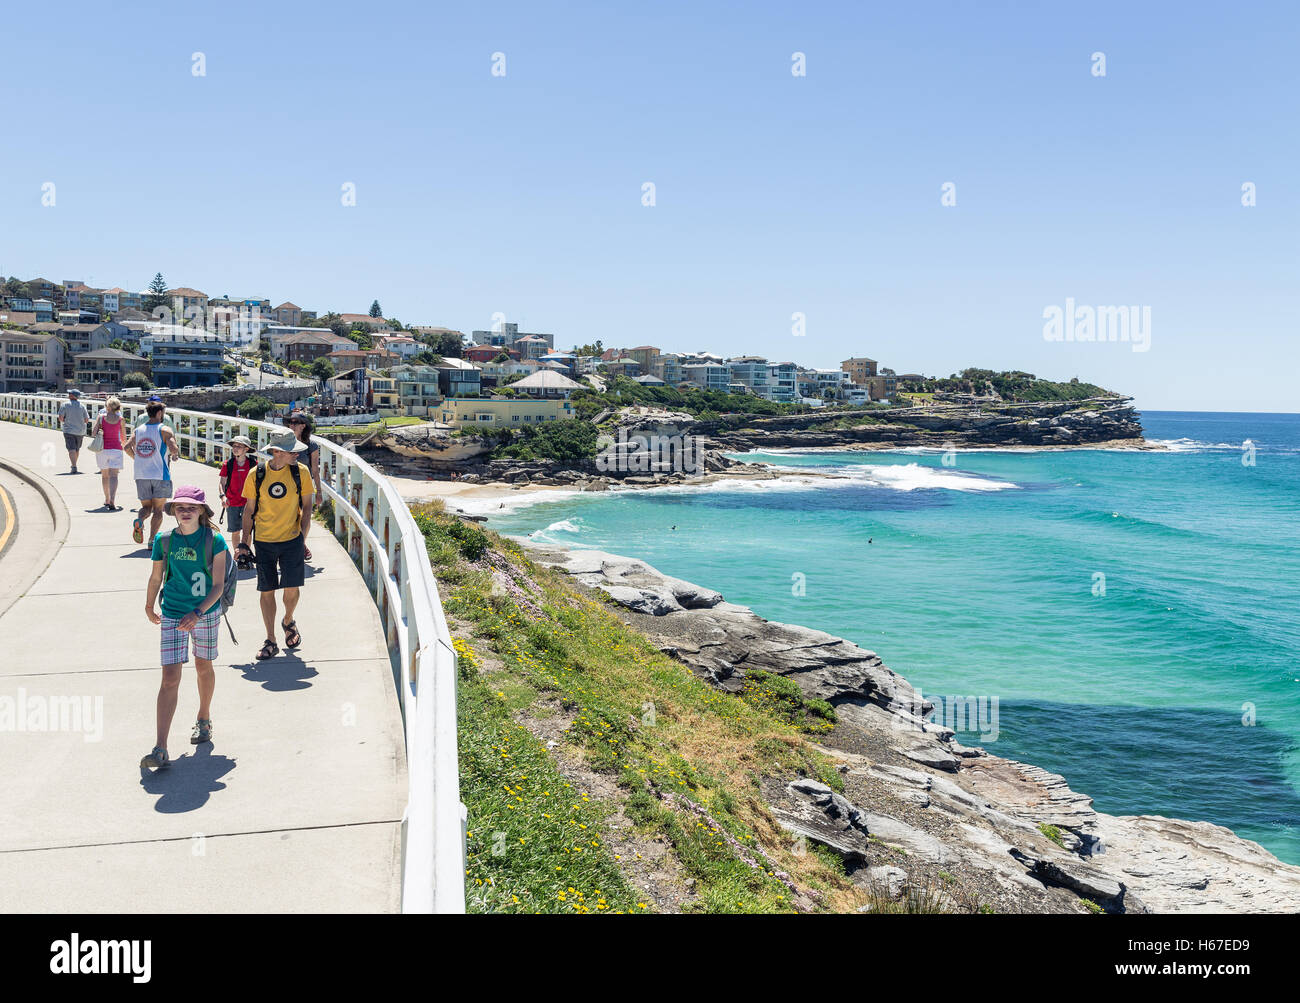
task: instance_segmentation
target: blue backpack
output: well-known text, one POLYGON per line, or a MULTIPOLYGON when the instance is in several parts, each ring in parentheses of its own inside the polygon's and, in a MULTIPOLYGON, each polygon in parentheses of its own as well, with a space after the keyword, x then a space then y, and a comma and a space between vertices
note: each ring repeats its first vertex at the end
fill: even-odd
MULTIPOLYGON (((233 643, 238 644, 226 614, 234 602, 238 578, 232 561, 228 555, 226 573, 221 598, 219 602, 220 614, 225 621, 233 643)), ((211 582, 214 556, 214 533, 209 529, 205 537, 205 568, 209 582, 211 582)), ((164 567, 164 583, 170 578, 171 570, 169 556, 170 538, 173 532, 169 530, 163 537, 162 543, 164 567)))

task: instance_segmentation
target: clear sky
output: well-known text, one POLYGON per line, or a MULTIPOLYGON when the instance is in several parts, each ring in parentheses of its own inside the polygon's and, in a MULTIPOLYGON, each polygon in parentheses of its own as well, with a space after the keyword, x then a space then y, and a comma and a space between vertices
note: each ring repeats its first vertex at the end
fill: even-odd
POLYGON ((943 375, 969 365, 1083 379, 1133 394, 1142 408, 1299 411, 1297 317, 1300 300, 1300 6, 1294 3, 973 2, 385 3, 94 4, 71 0, 54 16, 32 3, 8 9, 0 83, 7 115, 0 164, 0 273, 142 289, 160 269, 170 285, 342 312, 365 312, 374 298, 401 322, 483 329, 497 312, 558 342, 707 350, 827 367, 863 354, 897 370, 943 375), (1044 309, 1076 304, 1150 306, 1151 347, 1045 341, 1044 309), (793 52, 806 53, 806 77, 791 74, 793 52), (941 186, 955 184, 956 206, 941 206, 941 186), (340 204, 345 182, 356 184, 356 206, 340 204), (806 335, 791 334, 794 312, 806 315, 806 335), (655 184, 655 206, 642 205, 642 183, 655 184), (1256 206, 1241 205, 1245 182, 1255 184, 1256 206), (1094 76, 1093 52, 1105 53, 1105 76, 1094 76), (495 52, 505 53, 505 76, 492 75, 495 52), (203 53, 206 76, 193 75, 193 53, 203 53), (55 205, 41 205, 45 183, 54 183, 55 205))

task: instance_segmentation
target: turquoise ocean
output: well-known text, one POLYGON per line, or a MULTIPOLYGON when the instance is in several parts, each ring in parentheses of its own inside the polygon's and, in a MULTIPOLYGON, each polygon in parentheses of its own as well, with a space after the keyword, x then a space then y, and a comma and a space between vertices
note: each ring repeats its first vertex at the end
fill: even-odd
POLYGON ((823 629, 873 650, 929 698, 997 697, 997 741, 966 732, 960 739, 1061 774, 1105 813, 1160 815, 1215 822, 1263 845, 1284 861, 1300 865, 1300 415, 1144 412, 1147 438, 1167 451, 962 451, 948 457, 935 450, 752 453, 742 458, 773 463, 783 470, 779 480, 598 494, 565 494, 555 500, 487 513, 495 530, 568 546, 601 549, 646 560, 662 571, 713 588, 767 618, 823 629))

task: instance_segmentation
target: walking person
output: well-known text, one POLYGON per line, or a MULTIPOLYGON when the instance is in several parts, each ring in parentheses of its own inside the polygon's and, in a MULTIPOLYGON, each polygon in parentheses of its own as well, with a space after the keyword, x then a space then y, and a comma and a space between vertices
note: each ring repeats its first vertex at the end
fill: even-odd
POLYGON ((97 417, 91 432, 92 437, 102 436, 102 447, 96 455, 97 466, 100 472, 105 501, 104 508, 108 511, 120 511, 122 506, 117 506, 115 501, 120 473, 124 466, 124 442, 127 435, 119 398, 111 395, 106 402, 106 410, 97 417))
POLYGON ((79 452, 83 445, 89 419, 88 411, 80 401, 81 392, 74 388, 68 391, 70 400, 59 408, 58 416, 70 462, 70 474, 76 474, 80 472, 77 467, 79 452))
MULTIPOLYGON (((297 462, 309 471, 314 487, 314 502, 319 503, 324 499, 320 479, 320 453, 319 444, 312 441, 311 434, 315 427, 313 419, 303 411, 299 410, 291 413, 286 423, 293 431, 298 440, 306 446, 306 451, 297 455, 297 462)), ((304 560, 310 562, 313 558, 309 548, 305 548, 304 560)))
POLYGON ((291 431, 268 442, 269 463, 262 463, 244 479, 243 494, 245 501, 243 521, 244 540, 237 554, 246 557, 252 554, 247 540, 254 540, 260 606, 267 637, 257 656, 257 660, 266 660, 278 653, 275 626, 277 611, 275 592, 283 589, 283 618, 280 622, 285 634, 285 649, 297 648, 303 640, 294 618, 305 576, 305 542, 311 523, 314 486, 297 461, 297 456, 308 449, 291 431))
POLYGON ((251 455, 251 442, 246 436, 236 435, 227 443, 231 453, 219 470, 220 485, 226 516, 226 529, 230 536, 229 544, 237 553, 242 540, 243 516, 245 503, 243 496, 243 485, 248 474, 254 467, 251 455))
POLYGON ((176 438, 171 428, 163 423, 165 408, 161 402, 152 402, 146 407, 147 421, 136 428, 123 447, 124 453, 133 459, 135 484, 141 507, 133 524, 132 539, 138 544, 143 543, 143 523, 146 518, 150 518, 149 546, 152 546, 161 527, 166 500, 172 496, 173 486, 170 476, 170 462, 179 459, 180 453, 176 438))
POLYGON ((175 516, 178 526, 168 533, 156 535, 153 545, 153 563, 146 594, 145 613, 150 622, 161 627, 162 678, 156 704, 156 746, 139 762, 142 768, 163 769, 169 767, 168 738, 177 703, 182 667, 189 657, 189 641, 192 637, 200 706, 190 741, 195 745, 212 740, 211 703, 215 687, 214 665, 221 614, 221 600, 228 568, 228 547, 213 520, 213 512, 200 488, 186 485, 177 488, 174 500, 165 503, 166 513, 175 516), (161 589, 161 616, 155 608, 161 589))

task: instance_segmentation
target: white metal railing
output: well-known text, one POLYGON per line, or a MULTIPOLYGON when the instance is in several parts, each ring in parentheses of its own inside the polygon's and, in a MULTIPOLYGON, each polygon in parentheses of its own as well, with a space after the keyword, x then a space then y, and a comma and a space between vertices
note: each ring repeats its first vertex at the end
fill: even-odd
MULTIPOLYGON (((313 437, 320 445, 320 479, 333 507, 335 536, 347 547, 377 605, 390 651, 396 653, 399 667, 399 696, 404 719, 409 789, 401 830, 402 910, 407 913, 464 913, 465 811, 459 799, 456 704, 457 662, 422 535, 398 490, 385 477, 357 455, 325 438, 313 437)), ((238 417, 168 408, 165 419, 174 431, 182 457, 213 464, 223 459, 224 443, 235 435, 247 435, 256 450, 264 450, 269 439, 285 433, 285 427, 238 417)), ((0 393, 0 419, 58 429, 58 408, 69 400, 62 396, 0 393)), ((122 410, 130 426, 145 416, 145 402, 122 401, 122 410)), ((105 409, 104 401, 82 397, 92 421, 105 409)))

